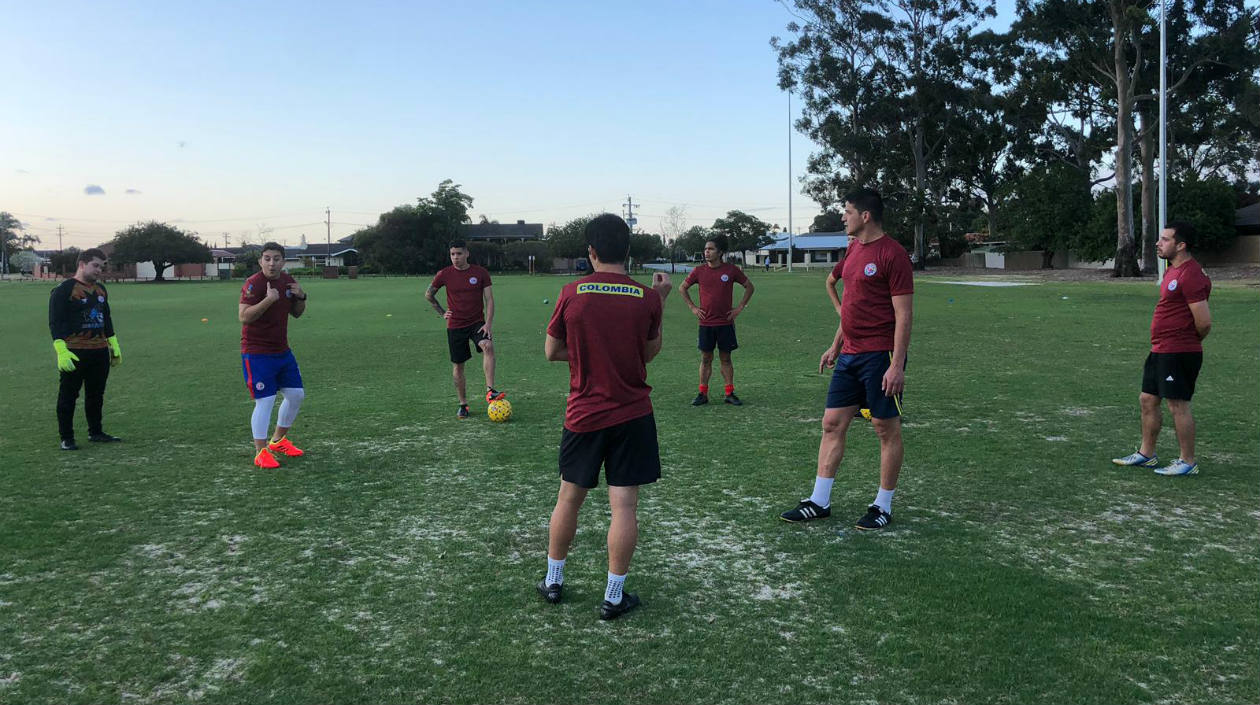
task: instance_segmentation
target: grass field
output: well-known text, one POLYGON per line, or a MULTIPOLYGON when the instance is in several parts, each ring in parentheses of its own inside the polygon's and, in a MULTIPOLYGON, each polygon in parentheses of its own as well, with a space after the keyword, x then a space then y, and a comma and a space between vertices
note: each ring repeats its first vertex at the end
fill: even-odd
MULTIPOLYGON (((269 473, 252 468, 248 399, 240 376, 236 283, 116 284, 109 289, 125 362, 110 378, 105 428, 127 442, 68 453, 56 450, 55 363, 46 326, 48 284, 0 283, 0 468, 0 702, 452 702, 1254 703, 1260 700, 1260 353, 1260 299, 1254 286, 1218 284, 1210 302, 1215 321, 1195 402, 1202 475, 1170 479, 1108 463, 1138 444, 1137 390, 1157 288, 1150 282, 1050 283, 998 290, 918 279, 907 392, 906 459, 891 529, 871 536, 850 529, 876 493, 877 444, 870 428, 856 424, 833 494, 833 518, 798 527, 778 521, 812 486, 826 380, 815 369, 836 325, 819 274, 751 273, 758 290, 740 324, 735 383, 747 406, 689 407, 696 380, 695 322, 675 293, 667 302, 663 353, 649 368, 663 456, 664 480, 642 492, 640 546, 627 583, 645 607, 616 623, 596 620, 605 574, 606 493, 592 493, 566 570, 566 603, 546 606, 532 587, 542 573, 568 371, 543 359, 543 330, 564 277, 497 277, 499 378, 516 412, 510 424, 492 425, 477 402, 473 420, 457 421, 442 325, 422 301, 423 279, 309 281, 309 312, 289 328, 309 393, 292 437, 309 454, 269 473)), ((1178 454, 1169 416, 1159 449, 1162 458, 1178 454)), ((470 390, 481 388, 481 371, 470 366, 470 390)))

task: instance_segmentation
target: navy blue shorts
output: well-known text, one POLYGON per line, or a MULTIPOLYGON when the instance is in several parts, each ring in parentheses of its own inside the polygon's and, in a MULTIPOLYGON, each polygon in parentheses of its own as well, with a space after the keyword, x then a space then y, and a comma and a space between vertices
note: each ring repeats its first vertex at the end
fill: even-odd
POLYGON ((252 398, 257 399, 275 395, 280 388, 303 388, 303 383, 297 362, 291 350, 283 353, 274 354, 242 353, 243 373, 252 398))
POLYGON ((711 352, 716 348, 724 352, 729 352, 738 348, 734 324, 727 324, 719 326, 699 326, 698 343, 699 350, 706 352, 711 352))
POLYGON ((881 388, 882 380, 891 363, 891 351, 882 351, 856 354, 841 354, 837 359, 827 396, 826 409, 857 406, 870 409, 873 418, 885 419, 899 417, 902 412, 902 394, 892 397, 886 396, 881 388))

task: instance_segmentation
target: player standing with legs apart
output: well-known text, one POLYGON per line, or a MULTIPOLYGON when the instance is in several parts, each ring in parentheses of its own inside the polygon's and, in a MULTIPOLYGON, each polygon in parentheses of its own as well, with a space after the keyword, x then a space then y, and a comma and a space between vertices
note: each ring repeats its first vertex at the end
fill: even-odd
POLYGON ((65 280, 51 291, 49 305, 49 325, 60 374, 59 390, 56 408, 62 450, 78 450, 73 431, 73 415, 81 387, 85 392, 85 414, 88 422, 89 440, 93 442, 116 442, 122 440, 103 431, 102 423, 104 393, 111 366, 121 363, 121 350, 114 330, 106 288, 98 281, 108 259, 100 249, 91 248, 79 253, 75 276, 65 280))
POLYGON ((1154 472, 1163 475, 1193 475, 1199 472, 1195 454, 1195 423, 1191 408, 1191 400, 1203 361, 1202 342, 1211 330, 1211 318, 1208 302, 1212 284, 1191 252, 1196 243, 1196 233, 1191 225, 1175 221, 1162 231, 1157 242, 1157 254, 1168 262, 1151 325, 1151 350, 1145 362, 1140 398, 1141 422, 1141 446, 1136 453, 1111 461, 1117 465, 1156 468, 1154 472), (1162 424, 1161 399, 1166 401, 1172 414, 1181 456, 1165 467, 1159 469, 1155 449, 1162 424))
POLYGON ((293 277, 284 271, 285 252, 283 246, 271 241, 263 245, 259 261, 260 271, 248 278, 243 286, 238 309, 238 317, 242 324, 241 343, 244 378, 256 405, 250 419, 256 454, 254 465, 268 469, 281 467, 275 454, 296 457, 305 454, 287 438, 287 433, 294 423, 304 397, 304 389, 299 367, 287 341, 288 317, 302 317, 307 307, 307 295, 293 277), (269 437, 268 430, 277 392, 284 397, 279 410, 274 434, 269 437))
POLYGON ((706 241, 704 248, 705 265, 697 267, 690 272, 680 289, 687 306, 699 320, 698 347, 701 353, 698 394, 692 402, 693 407, 707 404, 714 349, 718 350, 721 374, 724 382, 725 403, 737 406, 743 405, 734 392, 731 352, 738 347, 734 323, 735 319, 745 308, 754 293, 754 286, 738 266, 723 261, 729 246, 725 235, 717 235, 706 241), (739 305, 732 309, 733 285, 738 282, 744 289, 743 297, 739 305), (699 283, 701 304, 698 308, 691 299, 688 289, 699 283))
POLYGON ((446 320, 449 353, 453 368, 453 379, 459 403, 457 418, 464 419, 470 416, 466 394, 465 364, 471 357, 469 342, 483 357, 483 370, 486 382, 486 402, 504 399, 506 394, 494 389, 495 357, 491 331, 495 308, 489 272, 483 267, 468 262, 469 251, 464 241, 456 241, 449 244, 449 256, 452 264, 437 273, 425 293, 425 297, 440 317, 446 320), (443 309, 436 299, 437 291, 443 287, 447 288, 447 308, 443 309))
POLYGON ((880 482, 876 498, 855 526, 862 530, 879 530, 890 524, 893 496, 903 460, 901 428, 902 397, 906 359, 911 331, 913 288, 912 266, 906 250, 882 229, 883 202, 875 190, 863 188, 846 195, 844 219, 851 242, 844 260, 835 268, 844 285, 841 300, 841 319, 832 345, 820 357, 819 372, 834 366, 824 414, 813 495, 780 516, 787 522, 801 522, 829 516, 831 487, 844 453, 845 439, 849 426, 862 407, 869 407, 880 444, 880 482))
POLYGON ((547 330, 545 352, 548 361, 568 361, 570 373, 570 390, 559 453, 560 489, 550 522, 547 573, 536 588, 550 604, 561 602, 565 561, 577 527, 578 513, 589 490, 598 485, 600 466, 604 466, 612 515, 608 536, 608 576, 599 618, 605 621, 616 618, 640 605, 638 595, 624 591, 624 582, 637 541, 638 486, 655 482, 660 476, 658 441, 645 366, 661 351, 662 302, 672 288, 667 274, 655 272, 650 290, 627 276, 624 264, 628 254, 630 231, 624 219, 605 213, 593 219, 584 230, 594 273, 563 287, 547 330))

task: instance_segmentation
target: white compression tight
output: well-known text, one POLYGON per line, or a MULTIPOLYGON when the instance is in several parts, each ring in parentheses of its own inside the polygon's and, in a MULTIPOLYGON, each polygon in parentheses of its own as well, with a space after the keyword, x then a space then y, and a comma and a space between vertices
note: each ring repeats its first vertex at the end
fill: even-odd
MULTIPOLYGON (((255 407, 251 417, 251 427, 254 440, 265 440, 269 438, 270 421, 276 397, 271 396, 255 399, 255 407)), ((281 404, 277 420, 277 426, 288 428, 292 426, 295 421, 302 402, 304 398, 304 390, 300 388, 280 388, 279 392, 284 398, 281 404)))

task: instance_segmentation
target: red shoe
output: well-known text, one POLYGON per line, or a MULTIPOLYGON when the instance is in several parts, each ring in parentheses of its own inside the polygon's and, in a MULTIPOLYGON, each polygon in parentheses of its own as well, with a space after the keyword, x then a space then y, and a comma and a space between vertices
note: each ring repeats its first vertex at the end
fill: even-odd
POLYGON ((267 448, 264 448, 259 451, 254 460, 254 464, 260 468, 267 469, 275 469, 280 467, 279 463, 267 448))
POLYGON ((304 451, 295 446, 285 437, 277 441, 273 441, 268 444, 268 450, 278 452, 290 457, 299 457, 304 455, 304 451))
POLYGON ((505 399, 507 393, 497 391, 491 387, 487 389, 486 398, 487 403, 505 399))

